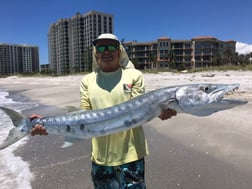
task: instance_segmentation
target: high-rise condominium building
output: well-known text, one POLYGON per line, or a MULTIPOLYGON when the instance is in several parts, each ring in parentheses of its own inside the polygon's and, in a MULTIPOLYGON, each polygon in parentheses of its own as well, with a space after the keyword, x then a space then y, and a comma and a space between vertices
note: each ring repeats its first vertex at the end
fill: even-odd
POLYGON ((236 48, 236 41, 232 40, 228 41, 222 41, 215 38, 211 36, 203 36, 199 37, 195 37, 191 39, 187 40, 173 40, 167 37, 161 37, 155 41, 147 42, 139 42, 135 41, 123 43, 130 58, 135 64, 139 69, 167 68, 182 69, 190 69, 198 67, 214 66, 218 66, 222 64, 230 63, 229 57, 235 54, 236 48))
POLYGON ((23 45, 15 44, 6 44, 0 43, 0 76, 16 74, 17 73, 30 73, 39 72, 39 48, 36 46, 23 45))
POLYGON ((50 69, 56 74, 64 74, 77 72, 90 71, 92 67, 92 44, 93 40, 97 38, 99 34, 104 33, 113 33, 114 30, 113 25, 113 15, 94 11, 92 11, 85 14, 78 13, 71 18, 61 19, 55 23, 50 26, 48 34, 49 56, 49 61, 50 69))

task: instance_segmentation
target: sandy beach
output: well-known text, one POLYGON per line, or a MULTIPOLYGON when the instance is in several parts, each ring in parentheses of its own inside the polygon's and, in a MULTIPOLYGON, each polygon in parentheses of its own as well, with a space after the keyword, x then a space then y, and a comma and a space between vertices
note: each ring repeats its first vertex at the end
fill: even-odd
MULTIPOLYGON (((148 91, 162 87, 182 84, 203 83, 223 83, 227 84, 236 83, 240 83, 240 88, 236 93, 229 95, 233 98, 245 99, 249 101, 248 104, 224 111, 216 113, 210 116, 201 118, 183 114, 180 114, 170 120, 164 121, 155 119, 144 125, 145 131, 150 149, 150 154, 146 159, 146 178, 147 188, 198 189, 251 189, 252 183, 252 123, 251 119, 252 107, 252 71, 232 71, 220 72, 214 71, 212 72, 188 73, 173 73, 163 72, 158 74, 144 73, 146 89, 148 91)), ((32 189, 39 189, 57 188, 65 189, 89 189, 93 188, 90 175, 91 166, 90 163, 90 140, 79 141, 73 147, 62 149, 60 147, 63 142, 63 138, 52 136, 36 136, 30 137, 27 143, 15 153, 20 156, 26 161, 30 163, 30 168, 34 176, 32 183, 32 189)), ((0 88, 4 88, 13 93, 27 97, 27 100, 37 101, 41 105, 33 109, 27 110, 24 113, 28 115, 35 113, 43 115, 51 115, 66 112, 66 106, 72 106, 79 107, 79 85, 83 75, 74 75, 76 76, 53 77, 21 77, 13 76, 6 78, 0 78, 0 88)))

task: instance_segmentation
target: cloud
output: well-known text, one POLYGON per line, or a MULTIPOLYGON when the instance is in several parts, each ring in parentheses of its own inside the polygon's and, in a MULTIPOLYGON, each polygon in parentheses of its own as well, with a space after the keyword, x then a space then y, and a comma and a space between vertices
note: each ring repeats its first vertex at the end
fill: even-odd
POLYGON ((252 53, 252 44, 250 44, 239 42, 237 40, 236 45, 236 52, 239 54, 247 54, 252 53))

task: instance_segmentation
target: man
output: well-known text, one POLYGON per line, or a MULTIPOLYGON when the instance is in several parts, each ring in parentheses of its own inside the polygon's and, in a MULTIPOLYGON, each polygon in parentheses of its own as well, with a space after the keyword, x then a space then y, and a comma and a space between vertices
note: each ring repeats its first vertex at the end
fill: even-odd
MULTIPOLYGON (((87 110, 94 109, 100 109, 112 106, 129 100, 143 94, 145 90, 144 85, 143 76, 141 72, 135 69, 124 48, 116 36, 112 34, 101 34, 93 43, 93 72, 87 75, 82 79, 80 87, 80 96, 81 100, 80 107, 87 110)), ((132 188, 141 189, 146 188, 144 178, 145 165, 144 164, 144 157, 149 153, 147 144, 142 126, 140 126, 129 130, 118 133, 105 136, 92 138, 92 151, 91 155, 92 165, 92 169, 91 174, 95 188, 120 189, 132 188)), ((160 119, 165 120, 177 114, 174 110, 169 109, 161 111, 160 119)), ((31 134, 46 134, 46 131, 42 127, 37 127, 31 134)))

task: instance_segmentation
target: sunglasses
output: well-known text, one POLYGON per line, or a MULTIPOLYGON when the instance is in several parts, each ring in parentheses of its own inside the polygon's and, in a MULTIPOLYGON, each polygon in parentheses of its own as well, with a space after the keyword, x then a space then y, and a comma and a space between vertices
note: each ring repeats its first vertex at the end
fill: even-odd
POLYGON ((117 50, 118 46, 119 45, 110 44, 112 45, 100 45, 96 46, 96 51, 100 53, 102 53, 106 51, 107 50, 109 52, 115 52, 117 50))

